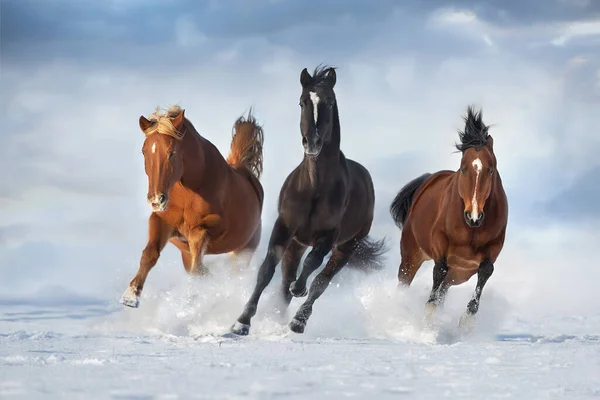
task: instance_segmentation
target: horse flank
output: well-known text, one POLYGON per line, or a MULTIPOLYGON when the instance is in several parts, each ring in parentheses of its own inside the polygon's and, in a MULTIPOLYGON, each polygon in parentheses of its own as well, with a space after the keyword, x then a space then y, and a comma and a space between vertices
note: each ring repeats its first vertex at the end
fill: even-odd
POLYGON ((413 201, 414 196, 418 189, 431 177, 432 173, 425 173, 420 176, 407 183, 399 192, 390 205, 390 212, 394 221, 401 230, 410 211, 413 201))
POLYGON ((264 140, 262 127, 258 124, 256 120, 252 115, 250 110, 247 117, 241 116, 237 119, 234 125, 232 135, 231 149, 227 159, 227 163, 232 166, 244 166, 259 180, 263 170, 263 146, 264 140))

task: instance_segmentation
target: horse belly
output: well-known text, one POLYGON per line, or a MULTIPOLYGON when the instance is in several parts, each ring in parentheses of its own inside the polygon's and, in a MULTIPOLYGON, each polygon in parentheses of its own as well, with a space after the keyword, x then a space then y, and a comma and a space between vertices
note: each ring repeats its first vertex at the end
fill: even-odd
POLYGON ((313 244, 313 236, 312 238, 313 233, 310 227, 304 226, 304 227, 297 229, 294 236, 295 240, 299 243, 305 246, 312 246, 313 244))
POLYGON ((247 190, 238 190, 234 193, 231 193, 231 199, 227 210, 222 210, 222 217, 224 221, 223 234, 218 237, 213 239, 209 244, 207 250, 207 254, 220 254, 229 252, 244 248, 251 240, 261 223, 261 211, 259 201, 253 189, 247 184, 247 190))

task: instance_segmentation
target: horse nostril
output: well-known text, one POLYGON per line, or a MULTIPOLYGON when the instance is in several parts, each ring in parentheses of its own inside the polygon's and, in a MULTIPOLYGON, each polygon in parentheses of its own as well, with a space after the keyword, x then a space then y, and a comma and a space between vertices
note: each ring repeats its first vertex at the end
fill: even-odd
POLYGON ((308 142, 308 140, 306 136, 303 136, 302 141, 303 146, 307 146, 308 142))
POLYGON ((471 215, 470 211, 465 211, 465 215, 466 219, 470 220, 471 219, 471 215))
POLYGON ((166 200, 166 196, 163 194, 162 193, 159 197, 159 203, 164 203, 166 200))

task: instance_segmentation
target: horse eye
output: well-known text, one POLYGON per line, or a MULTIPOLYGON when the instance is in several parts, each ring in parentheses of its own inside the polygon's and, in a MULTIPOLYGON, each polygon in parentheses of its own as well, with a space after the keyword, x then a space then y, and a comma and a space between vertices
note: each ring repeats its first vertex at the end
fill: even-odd
POLYGON ((462 168, 461 167, 461 171, 462 175, 466 175, 466 169, 462 168))
POLYGON ((489 174, 491 177, 494 173, 494 169, 492 167, 489 172, 489 174))
POLYGON ((170 151, 169 156, 169 158, 172 158, 174 156, 175 152, 174 151, 170 151))

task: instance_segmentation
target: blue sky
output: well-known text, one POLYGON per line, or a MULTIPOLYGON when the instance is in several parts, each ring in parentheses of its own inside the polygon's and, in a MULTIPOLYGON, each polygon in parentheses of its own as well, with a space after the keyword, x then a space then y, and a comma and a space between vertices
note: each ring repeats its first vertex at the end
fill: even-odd
MULTIPOLYGON (((518 271, 525 264, 544 269, 550 259, 558 270, 565 262, 584 265, 593 255, 599 218, 600 82, 600 3, 590 0, 500 1, 316 1, 266 0, 158 1, 150 0, 64 1, 2 0, 1 108, 0 187, 0 290, 26 292, 48 284, 65 284, 75 290, 110 296, 122 290, 134 272, 146 237, 145 178, 140 151, 143 137, 136 124, 140 114, 150 114, 157 105, 180 104, 199 131, 224 152, 228 151, 231 127, 236 117, 252 106, 265 130, 265 202, 263 246, 274 218, 277 195, 284 178, 302 158, 299 129, 300 70, 322 63, 338 66, 337 94, 342 126, 342 146, 347 156, 363 163, 372 172, 377 192, 377 212, 373 234, 391 236, 390 270, 397 268, 399 235, 386 210, 394 194, 408 180, 426 171, 457 168, 460 159, 453 149, 467 104, 483 106, 485 123, 491 124, 501 173, 510 201, 510 226, 505 258, 509 271, 518 271), (89 279, 86 289, 78 286, 82 279, 89 279)), ((172 260, 171 274, 183 274, 177 253, 168 250, 165 260, 172 260)))

